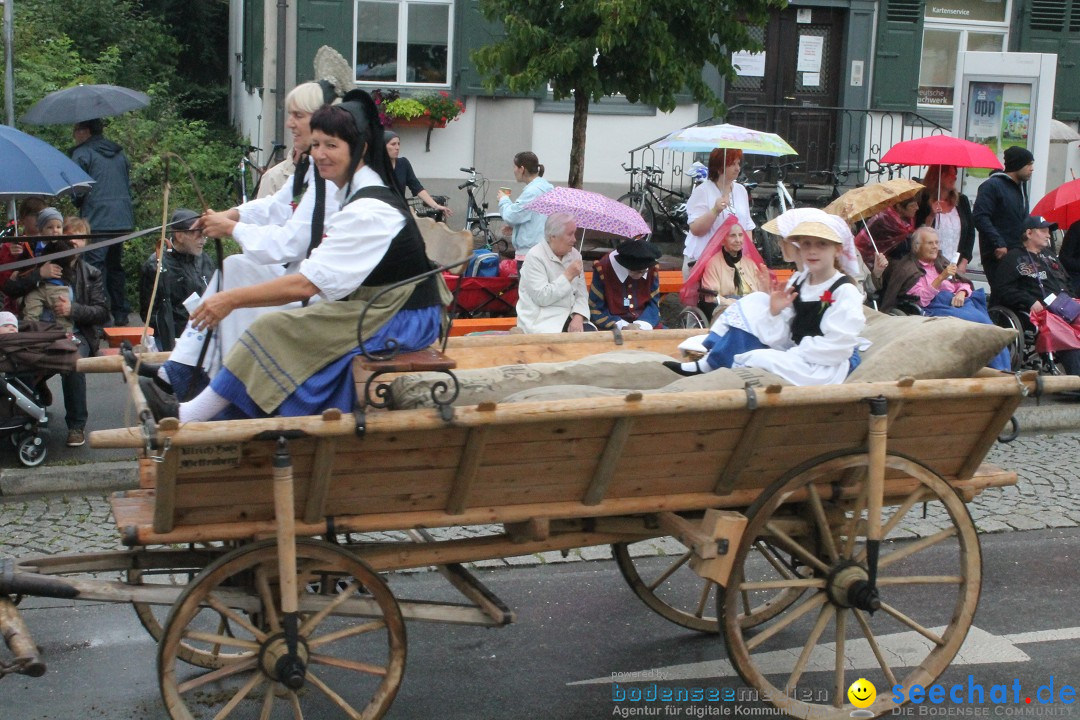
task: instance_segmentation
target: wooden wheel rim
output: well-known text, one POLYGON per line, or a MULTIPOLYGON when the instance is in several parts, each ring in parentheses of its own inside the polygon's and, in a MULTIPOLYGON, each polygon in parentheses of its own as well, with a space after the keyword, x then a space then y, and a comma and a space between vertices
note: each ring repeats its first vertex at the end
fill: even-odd
MULTIPOLYGON (((275 540, 268 540, 243 547, 224 556, 203 570, 179 597, 170 612, 158 650, 158 668, 160 689, 165 706, 172 720, 195 720, 177 684, 175 660, 182 660, 178 651, 187 623, 195 617, 204 600, 225 580, 262 565, 277 571, 277 546, 275 540)), ((381 612, 387 637, 388 655, 384 676, 366 706, 359 710, 353 708, 345 713, 361 720, 376 720, 382 717, 394 700, 404 673, 406 654, 405 626, 399 607, 391 592, 381 578, 363 562, 347 551, 331 544, 310 539, 296 538, 297 562, 317 561, 321 571, 334 570, 352 576, 374 600, 381 612)), ((273 694, 280 686, 263 673, 256 658, 252 658, 252 667, 240 671, 252 676, 251 683, 259 675, 270 683, 266 694, 273 694)), ((287 696, 294 707, 294 717, 303 718, 298 694, 289 692, 287 696)), ((275 597, 276 611, 280 614, 280 597, 275 597)), ((229 672, 227 668, 215 672, 229 672)), ((220 716, 228 717, 231 712, 220 716)))
MULTIPOLYGON (((906 674, 896 682, 907 689, 916 684, 926 686, 933 683, 947 667, 961 647, 972 622, 981 586, 981 556, 976 529, 963 502, 955 491, 935 473, 916 461, 899 455, 888 454, 885 468, 904 472, 934 494, 933 498, 944 506, 956 531, 955 539, 960 549, 959 567, 962 580, 957 586, 955 606, 941 641, 917 666, 905 668, 906 674)), ((768 680, 753 661, 737 617, 738 592, 728 592, 721 595, 719 611, 729 658, 744 681, 791 717, 836 720, 848 719, 854 707, 846 702, 840 707, 805 702, 788 696, 768 680)), ((868 455, 860 453, 821 458, 805 464, 777 482, 763 494, 749 511, 750 518, 734 562, 729 588, 741 582, 748 553, 758 535, 775 511, 790 494, 839 471, 868 466, 868 455)), ((875 703, 868 708, 876 718, 899 707, 888 688, 880 688, 875 703)), ((858 671, 849 671, 851 683, 859 677, 858 671)))
MULTIPOLYGON (((636 596, 656 613, 673 623, 696 631, 715 634, 720 632, 719 619, 714 615, 687 611, 682 607, 678 607, 668 600, 641 575, 629 548, 632 543, 612 544, 612 554, 623 577, 636 596)), ((740 622, 745 629, 769 620, 795 602, 803 593, 802 589, 779 592, 767 602, 753 608, 749 613, 740 614, 740 622)), ((717 592, 723 594, 723 589, 716 582, 702 578, 688 569, 681 573, 672 574, 673 578, 690 576, 695 585, 685 597, 695 599, 700 607, 703 602, 705 608, 712 609, 722 602, 721 598, 712 599, 717 592)), ((669 556, 672 564, 681 563, 682 557, 669 556)), ((663 576, 661 571, 656 578, 663 576)))

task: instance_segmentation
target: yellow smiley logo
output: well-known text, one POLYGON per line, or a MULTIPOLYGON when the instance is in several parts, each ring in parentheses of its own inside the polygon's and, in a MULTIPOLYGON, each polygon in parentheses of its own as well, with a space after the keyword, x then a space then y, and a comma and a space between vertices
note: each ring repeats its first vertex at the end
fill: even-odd
POLYGON ((876 689, 874 685, 863 677, 851 684, 847 692, 848 698, 853 705, 858 708, 866 708, 873 704, 876 697, 876 689))

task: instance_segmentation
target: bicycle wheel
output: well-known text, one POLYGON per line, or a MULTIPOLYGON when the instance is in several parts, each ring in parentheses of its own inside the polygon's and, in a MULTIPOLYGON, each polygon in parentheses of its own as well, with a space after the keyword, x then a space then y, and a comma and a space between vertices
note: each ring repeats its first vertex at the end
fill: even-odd
POLYGON ((638 211, 650 229, 650 235, 656 232, 656 212, 652 204, 650 199, 646 194, 639 191, 632 191, 621 196, 618 201, 631 207, 638 211))

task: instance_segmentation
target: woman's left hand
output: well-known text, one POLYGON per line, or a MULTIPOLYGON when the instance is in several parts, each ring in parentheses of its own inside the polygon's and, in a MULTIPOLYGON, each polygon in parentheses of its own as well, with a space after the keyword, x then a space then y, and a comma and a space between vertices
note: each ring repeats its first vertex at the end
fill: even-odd
POLYGON ((449 206, 437 205, 435 209, 440 211, 447 217, 453 217, 453 212, 449 206))
POLYGON ((573 314, 567 328, 567 332, 575 333, 576 332, 583 332, 583 328, 584 318, 578 314, 573 314))
POLYGON ((951 306, 959 308, 963 306, 968 296, 966 290, 958 290, 953 296, 951 302, 951 306))
POLYGON ((203 300, 191 315, 189 319, 193 327, 198 330, 202 330, 216 327, 235 307, 227 290, 215 294, 203 300))

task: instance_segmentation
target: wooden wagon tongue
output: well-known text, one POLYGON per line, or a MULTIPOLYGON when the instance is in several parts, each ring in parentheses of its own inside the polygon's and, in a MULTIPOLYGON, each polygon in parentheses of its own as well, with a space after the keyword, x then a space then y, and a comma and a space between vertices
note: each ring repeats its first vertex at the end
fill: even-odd
POLYGON ((0 678, 9 673, 16 673, 36 677, 42 676, 46 671, 46 665, 41 660, 38 648, 32 639, 15 605, 5 596, 0 596, 0 631, 9 649, 14 657, 14 661, 9 664, 0 659, 0 678))

